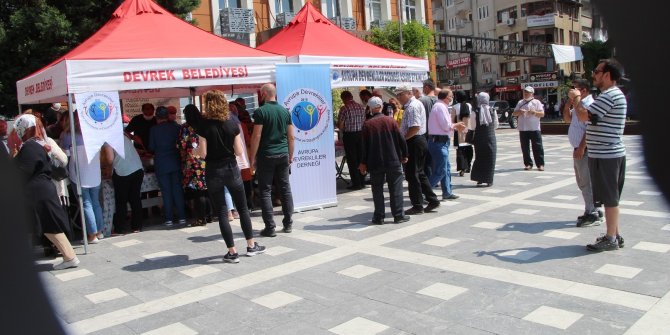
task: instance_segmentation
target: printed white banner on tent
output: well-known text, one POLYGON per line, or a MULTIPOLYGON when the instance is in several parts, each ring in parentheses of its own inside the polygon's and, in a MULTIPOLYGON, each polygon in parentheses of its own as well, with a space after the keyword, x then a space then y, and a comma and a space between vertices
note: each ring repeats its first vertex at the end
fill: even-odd
POLYGON ((118 154, 124 157, 125 153, 124 148, 122 119, 118 92, 114 91, 112 92, 91 92, 75 94, 81 131, 84 143, 87 161, 91 162, 104 143, 108 143, 118 154))

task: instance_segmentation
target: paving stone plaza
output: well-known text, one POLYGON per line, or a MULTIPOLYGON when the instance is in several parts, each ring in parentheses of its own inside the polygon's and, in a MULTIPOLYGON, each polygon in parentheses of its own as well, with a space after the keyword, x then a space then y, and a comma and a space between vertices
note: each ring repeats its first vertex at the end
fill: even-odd
MULTIPOLYGON (((591 254, 584 247, 605 231, 604 225, 578 229, 574 223, 583 210, 583 202, 575 182, 572 166, 572 150, 565 135, 544 135, 546 171, 524 171, 516 129, 501 129, 497 131, 498 151, 494 186, 480 189, 466 177, 452 176, 456 200, 443 202, 436 212, 415 216, 407 223, 394 225, 388 215, 384 226, 369 226, 373 208, 370 188, 353 192, 346 190, 346 182, 338 180, 338 206, 295 214, 293 232, 256 240, 269 248, 266 253, 252 258, 242 257, 239 264, 223 263, 222 257, 226 250, 216 222, 203 227, 168 229, 155 225, 140 233, 108 238, 90 247, 86 256, 81 245, 75 247, 81 261, 80 268, 50 272, 50 265, 58 260, 39 260, 40 274, 60 318, 71 334, 518 334, 668 334, 670 323, 670 210, 645 170, 641 136, 626 136, 627 174, 621 204, 621 232, 627 242, 623 250, 591 254)), ((238 219, 232 224, 242 256, 244 241, 238 219)), ((255 230, 263 228, 260 211, 252 212, 255 230)), ((449 153, 453 164, 456 152, 449 153)), ((405 191, 406 207, 410 203, 405 191)))

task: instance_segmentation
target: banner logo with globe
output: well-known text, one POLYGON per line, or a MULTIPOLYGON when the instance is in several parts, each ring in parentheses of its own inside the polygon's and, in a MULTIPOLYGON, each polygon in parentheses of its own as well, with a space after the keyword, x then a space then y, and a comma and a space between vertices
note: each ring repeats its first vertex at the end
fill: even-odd
POLYGON ((80 120, 84 120, 91 128, 103 130, 111 127, 115 125, 117 120, 120 116, 120 111, 118 105, 118 98, 115 98, 103 92, 96 92, 88 96, 81 105, 84 109, 79 109, 79 114, 80 120))
POLYGON ((290 113, 293 126, 295 127, 295 139, 302 142, 312 142, 319 139, 323 134, 331 121, 331 112, 325 99, 318 91, 307 88, 300 88, 291 92, 283 102, 284 107, 288 109, 290 113))

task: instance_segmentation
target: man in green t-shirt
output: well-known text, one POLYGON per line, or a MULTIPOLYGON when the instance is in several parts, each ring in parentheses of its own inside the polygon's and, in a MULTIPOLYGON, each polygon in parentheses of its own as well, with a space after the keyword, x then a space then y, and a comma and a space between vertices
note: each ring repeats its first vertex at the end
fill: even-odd
POLYGON ((264 102, 263 106, 254 112, 254 128, 251 141, 250 162, 252 170, 256 169, 256 175, 261 196, 262 217, 266 227, 260 232, 260 236, 272 237, 276 236, 271 193, 273 181, 276 181, 279 190, 283 215, 283 232, 288 233, 292 232, 292 214, 294 209, 292 195, 289 180, 289 167, 293 160, 294 144, 294 131, 289 111, 276 102, 276 87, 272 84, 266 84, 261 87, 261 98, 264 102))

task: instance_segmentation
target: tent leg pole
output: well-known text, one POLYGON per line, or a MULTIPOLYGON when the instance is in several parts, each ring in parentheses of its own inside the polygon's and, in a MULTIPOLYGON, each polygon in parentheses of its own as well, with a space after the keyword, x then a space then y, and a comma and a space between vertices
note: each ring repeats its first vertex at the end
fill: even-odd
POLYGON ((87 254, 88 248, 88 241, 87 230, 84 216, 82 195, 81 186, 80 173, 79 169, 77 148, 76 139, 74 117, 73 103, 72 94, 68 94, 68 107, 70 119, 71 150, 72 154, 71 153, 70 159, 74 159, 75 168, 76 174, 76 190, 78 197, 78 203, 81 223, 82 227, 84 247, 84 254, 87 254))

